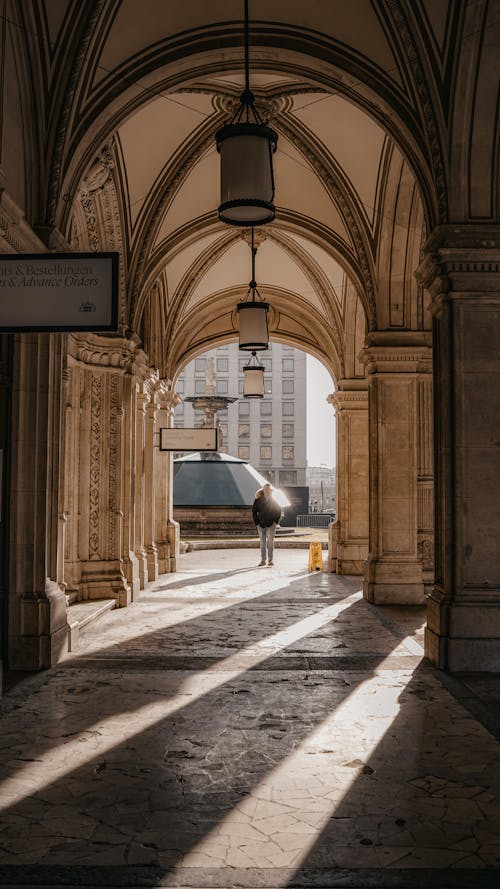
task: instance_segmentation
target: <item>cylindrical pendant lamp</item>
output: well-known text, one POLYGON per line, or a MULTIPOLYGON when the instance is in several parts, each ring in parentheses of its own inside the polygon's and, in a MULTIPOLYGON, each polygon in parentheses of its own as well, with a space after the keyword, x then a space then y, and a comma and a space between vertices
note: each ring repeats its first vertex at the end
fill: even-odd
POLYGON ((249 365, 243 367, 244 381, 243 396, 246 398, 263 398, 264 394, 264 366, 258 363, 254 350, 249 365))
POLYGON ((221 202, 218 209, 219 218, 225 223, 237 226, 253 226, 268 223, 275 218, 272 155, 276 148, 277 134, 268 126, 256 123, 227 124, 216 133, 217 148, 220 154, 221 186, 221 202))
POLYGON ((215 138, 220 158, 221 190, 221 200, 218 210, 219 219, 228 224, 245 227, 265 224, 273 220, 275 215, 274 191, 273 156, 276 149, 278 134, 262 120, 254 104, 255 98, 249 86, 249 41, 248 0, 244 0, 245 70, 245 88, 240 97, 240 103, 232 119, 217 131, 215 138))
POLYGON ((241 302, 237 306, 239 322, 239 349, 243 350, 254 351, 267 349, 269 343, 268 316, 269 304, 264 301, 253 301, 241 302))

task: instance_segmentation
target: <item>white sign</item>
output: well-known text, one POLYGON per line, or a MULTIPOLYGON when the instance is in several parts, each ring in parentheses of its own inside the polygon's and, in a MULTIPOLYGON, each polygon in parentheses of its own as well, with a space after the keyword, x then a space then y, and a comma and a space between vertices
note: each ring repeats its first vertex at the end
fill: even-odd
POLYGON ((48 254, 0 254, 0 332, 47 331, 97 331, 101 330, 118 332, 118 253, 52 253, 48 254))
POLYGON ((218 430, 215 428, 160 428, 160 450, 165 451, 218 451, 218 430))

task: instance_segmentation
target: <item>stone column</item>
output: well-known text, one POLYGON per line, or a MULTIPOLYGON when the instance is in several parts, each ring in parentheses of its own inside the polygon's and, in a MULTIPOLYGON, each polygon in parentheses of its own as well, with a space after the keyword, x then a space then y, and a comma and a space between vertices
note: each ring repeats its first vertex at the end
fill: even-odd
POLYGON ((135 460, 134 495, 135 510, 134 517, 134 550, 138 565, 140 589, 144 589, 148 581, 148 570, 144 534, 144 498, 146 489, 145 482, 145 455, 146 439, 145 435, 146 429, 146 412, 148 401, 148 396, 141 387, 136 396, 135 429, 135 460))
MULTIPOLYGON (((169 573, 176 571, 176 560, 179 552, 180 538, 179 523, 173 519, 173 457, 172 452, 158 452, 156 464, 156 539, 158 555, 158 567, 160 573, 169 573)), ((167 382, 163 380, 164 385, 158 392, 159 408, 157 419, 158 432, 161 428, 170 428, 175 406, 183 400, 171 390, 167 382)))
POLYGON ((435 584, 429 599, 426 638, 426 655, 434 664, 452 671, 500 671, 500 278, 500 228, 496 226, 464 226, 454 225, 437 228, 427 242, 418 276, 431 295, 434 320, 434 360, 436 535, 435 584))
POLYGON ((327 399, 335 408, 337 423, 337 467, 336 522, 331 525, 329 531, 329 569, 340 574, 363 574, 364 566, 368 553, 368 518, 369 514, 368 481, 368 388, 365 379, 339 380, 339 390, 327 399))
POLYGON ((123 570, 131 591, 131 600, 135 601, 140 591, 139 566, 134 550, 135 535, 135 427, 137 386, 132 376, 128 373, 124 378, 124 406, 123 429, 123 535, 122 550, 123 570))
POLYGON ((151 392, 150 400, 146 407, 145 420, 144 478, 144 540, 147 563, 147 579, 149 583, 157 580, 159 570, 156 537, 156 463, 157 459, 156 422, 158 407, 155 393, 151 392))
POLYGON ((46 668, 57 662, 67 650, 68 635, 65 592, 58 571, 60 567, 60 465, 62 434, 63 336, 55 334, 27 334, 14 337, 14 356, 12 398, 12 449, 10 494, 9 583, 9 661, 12 669, 35 670, 46 668))
POLYGON ((424 600, 424 585, 421 556, 418 545, 418 406, 419 386, 431 372, 431 333, 407 332, 388 332, 369 333, 362 355, 368 374, 369 400, 370 508, 369 551, 363 584, 365 598, 377 604, 390 603, 421 604, 424 600))

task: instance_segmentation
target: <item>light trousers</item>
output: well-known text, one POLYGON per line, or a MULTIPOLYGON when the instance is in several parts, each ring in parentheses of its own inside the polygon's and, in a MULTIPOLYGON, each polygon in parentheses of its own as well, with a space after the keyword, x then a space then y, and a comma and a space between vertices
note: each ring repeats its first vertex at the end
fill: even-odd
POLYGON ((265 562, 267 557, 267 561, 272 561, 273 559, 274 540, 276 529, 276 523, 274 523, 270 526, 265 528, 257 525, 260 541, 261 561, 265 562))

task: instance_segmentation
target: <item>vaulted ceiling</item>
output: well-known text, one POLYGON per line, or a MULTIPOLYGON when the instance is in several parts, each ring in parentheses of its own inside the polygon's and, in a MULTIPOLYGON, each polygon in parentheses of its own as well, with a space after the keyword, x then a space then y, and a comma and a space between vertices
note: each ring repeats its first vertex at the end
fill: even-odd
MULTIPOLYGON (((449 216, 447 125, 459 63, 458 46, 467 23, 468 4, 444 0, 402 4, 393 0, 308 0, 250 0, 250 73, 258 107, 280 135, 275 160, 276 220, 260 230, 256 269, 259 289, 272 305, 271 327, 275 338, 299 343, 324 361, 336 377, 363 375, 356 358, 366 329, 416 330, 430 325, 413 274, 425 232, 449 216)), ((103 0, 95 1, 40 0, 29 4, 11 3, 20 32, 39 35, 37 41, 28 38, 26 71, 45 128, 45 158, 38 161, 47 196, 42 223, 56 226, 76 249, 119 249, 122 255, 122 326, 139 332, 153 353, 151 324, 162 327, 163 372, 174 375, 189 358, 218 341, 235 339, 235 304, 247 288, 251 273, 248 234, 218 222, 219 164, 213 133, 230 115, 243 87, 243 0, 191 0, 187 4, 143 0, 103 0)), ((43 198, 33 196, 33 214, 42 215, 43 198)), ((21 36, 13 35, 6 51, 15 55, 21 36)), ((19 144, 27 138, 15 123, 19 144)))

